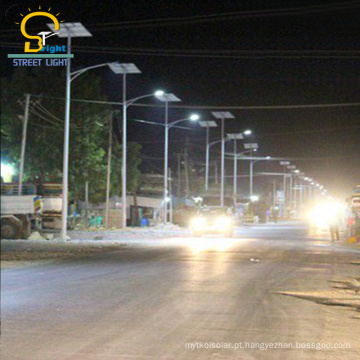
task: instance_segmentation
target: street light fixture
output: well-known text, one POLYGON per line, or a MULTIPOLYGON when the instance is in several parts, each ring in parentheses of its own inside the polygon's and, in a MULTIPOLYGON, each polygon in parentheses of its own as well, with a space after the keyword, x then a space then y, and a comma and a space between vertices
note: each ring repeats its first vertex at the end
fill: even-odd
POLYGON ((252 130, 248 129, 244 131, 243 134, 247 136, 251 135, 252 134, 252 130))
POLYGON ((189 120, 194 121, 196 121, 200 119, 200 116, 197 114, 192 114, 189 118, 189 120))
POLYGON ((216 118, 221 120, 221 185, 220 202, 220 206, 224 207, 224 198, 225 182, 224 184, 225 178, 225 125, 224 123, 225 119, 234 119, 234 117, 230 112, 226 111, 221 111, 217 112, 212 112, 212 115, 216 118))
POLYGON ((15 171, 13 166, 8 164, 2 163, 1 164, 1 177, 2 177, 4 182, 11 182, 12 176, 14 175, 15 171))

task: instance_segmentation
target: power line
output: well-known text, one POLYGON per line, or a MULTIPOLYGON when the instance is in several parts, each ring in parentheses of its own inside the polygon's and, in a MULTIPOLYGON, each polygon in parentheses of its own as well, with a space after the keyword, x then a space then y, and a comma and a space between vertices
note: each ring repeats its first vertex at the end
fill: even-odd
MULTIPOLYGON (((355 102, 351 103, 333 103, 311 104, 285 105, 265 105, 243 106, 214 105, 213 106, 195 105, 172 105, 172 108, 187 109, 223 109, 225 108, 229 110, 257 110, 290 109, 322 108, 341 107, 355 107, 360 106, 360 102, 355 102)), ((99 104, 118 105, 122 105, 122 102, 110 101, 105 101, 82 99, 73 99, 72 97, 71 101, 78 102, 90 103, 99 104)), ((135 103, 131 106, 138 107, 163 108, 163 105, 151 104, 135 103)), ((53 100, 64 100, 64 97, 52 97, 41 95, 35 95, 31 94, 32 97, 52 99, 53 100)))
POLYGON ((222 13, 217 13, 204 15, 170 18, 162 18, 143 20, 120 22, 114 22, 99 24, 89 24, 88 26, 91 31, 111 31, 115 29, 128 29, 167 26, 175 26, 218 21, 227 21, 242 18, 248 18, 269 17, 284 16, 324 12, 337 11, 360 7, 358 0, 345 3, 334 3, 301 7, 270 9, 222 13))
MULTIPOLYGON (((93 46, 73 46, 74 50, 79 53, 116 54, 124 55, 141 56, 177 57, 194 58, 207 58, 230 59, 304 59, 311 58, 342 59, 353 59, 360 58, 360 50, 277 50, 273 49, 265 50, 232 50, 224 49, 220 50, 198 49, 165 49, 143 48, 123 48, 115 47, 93 46)), ((23 48, 23 44, 8 42, 2 42, 0 46, 15 48, 23 48)))
MULTIPOLYGON (((175 26, 218 21, 226 21, 240 19, 245 19, 271 17, 279 17, 284 16, 317 13, 346 10, 360 7, 359 1, 349 1, 347 2, 332 3, 298 7, 284 8, 266 9, 234 12, 218 13, 203 15, 176 17, 156 18, 152 19, 101 23, 88 24, 87 28, 92 31, 112 31, 116 29, 136 29, 153 27, 175 26)), ((19 30, 17 29, 5 29, 1 32, 14 32, 19 30)))

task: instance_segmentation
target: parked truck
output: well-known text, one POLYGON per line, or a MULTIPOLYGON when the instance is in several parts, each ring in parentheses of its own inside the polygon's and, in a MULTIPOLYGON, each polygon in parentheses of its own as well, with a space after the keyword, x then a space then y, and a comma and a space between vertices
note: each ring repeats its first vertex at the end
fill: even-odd
POLYGON ((42 204, 41 197, 37 195, 5 195, 1 194, 1 239, 17 239, 21 238, 25 239, 29 237, 32 229, 39 229, 41 225, 42 216, 41 218, 42 204))
POLYGON ((17 184, 1 184, 1 239, 27 239, 30 235, 32 230, 41 230, 48 231, 59 230, 61 227, 61 220, 62 198, 61 196, 62 188, 61 184, 45 184, 38 186, 27 184, 22 187, 20 196, 17 184))

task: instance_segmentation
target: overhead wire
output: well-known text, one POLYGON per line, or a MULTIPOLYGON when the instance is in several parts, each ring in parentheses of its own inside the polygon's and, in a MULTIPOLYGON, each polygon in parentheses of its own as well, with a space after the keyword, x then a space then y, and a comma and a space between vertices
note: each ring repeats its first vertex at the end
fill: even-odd
MULTIPOLYGON (((339 2, 335 3, 319 4, 308 6, 301 6, 282 8, 272 8, 266 9, 229 12, 177 17, 169 17, 149 19, 114 22, 98 23, 88 24, 87 27, 93 31, 112 31, 115 29, 136 29, 153 27, 175 26, 218 21, 227 21, 239 19, 245 19, 271 17, 279 17, 283 16, 319 13, 352 9, 360 7, 359 1, 349 1, 345 2, 339 2)), ((18 29, 5 29, 0 32, 13 32, 18 31, 18 29)))

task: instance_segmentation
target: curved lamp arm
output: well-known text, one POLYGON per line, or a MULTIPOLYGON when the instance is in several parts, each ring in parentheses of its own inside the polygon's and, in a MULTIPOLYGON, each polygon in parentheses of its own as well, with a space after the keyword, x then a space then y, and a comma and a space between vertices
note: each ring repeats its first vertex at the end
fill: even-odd
POLYGON ((145 98, 155 96, 152 92, 151 94, 149 94, 137 97, 136 98, 130 99, 127 101, 126 102, 126 107, 129 107, 130 106, 137 101, 145 98))
POLYGON ((92 66, 82 69, 75 71, 70 73, 70 82, 74 80, 79 76, 85 72, 92 69, 101 67, 108 66, 109 63, 104 63, 100 64, 92 66))
POLYGON ((188 120, 189 120, 189 117, 181 119, 180 119, 176 121, 172 122, 168 124, 168 129, 172 128, 174 126, 178 123, 188 120))

